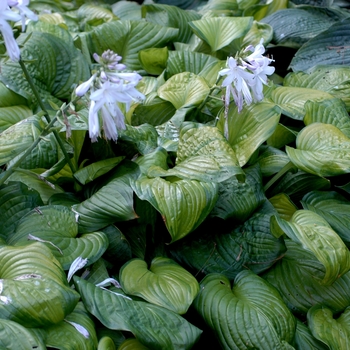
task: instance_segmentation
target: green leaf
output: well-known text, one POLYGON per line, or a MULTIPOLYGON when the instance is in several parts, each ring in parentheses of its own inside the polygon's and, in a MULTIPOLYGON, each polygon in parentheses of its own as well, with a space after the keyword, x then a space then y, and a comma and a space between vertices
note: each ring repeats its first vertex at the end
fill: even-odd
POLYGON ((74 173, 74 177, 82 184, 84 185, 107 173, 108 172, 118 165, 125 157, 121 156, 122 157, 118 157, 110 158, 96 162, 85 167, 81 169, 74 173))
POLYGON ((304 128, 299 133, 296 142, 296 149, 286 146, 286 151, 291 161, 300 169, 309 173, 321 176, 334 176, 350 172, 350 139, 346 136, 336 127, 331 124, 313 123, 304 128))
POLYGON ((345 14, 339 10, 328 8, 323 8, 312 6, 305 6, 301 8, 294 8, 282 9, 264 18, 262 22, 270 25, 273 29, 273 40, 274 44, 299 48, 304 43, 313 38, 327 29, 333 24, 340 20, 346 18, 345 14))
POLYGON ((342 314, 334 320, 333 311, 321 305, 316 305, 310 309, 307 316, 309 327, 311 331, 315 338, 319 340, 323 343, 327 345, 331 349, 347 349, 350 345, 350 333, 349 329, 350 321, 350 308, 346 308, 342 314))
POLYGON ((270 349, 282 349, 289 348, 285 344, 293 339, 295 328, 295 319, 286 306, 275 288, 258 276, 249 271, 242 271, 235 279, 232 291, 230 282, 224 275, 216 274, 207 275, 200 283, 200 292, 193 304, 197 311, 204 319, 211 329, 213 329, 223 349, 245 349, 249 348, 270 349))
POLYGON ((46 206, 35 208, 18 222, 15 232, 11 235, 9 235, 7 241, 9 245, 25 245, 29 244, 29 240, 38 240, 46 244, 51 250, 53 254, 60 263, 64 270, 68 270, 75 259, 81 257, 88 259, 88 265, 92 264, 100 258, 107 248, 109 243, 107 236, 102 232, 95 232, 77 237, 78 231, 78 225, 76 222, 74 213, 65 206, 46 206))
POLYGON ((296 173, 289 172, 283 176, 283 177, 269 192, 269 196, 273 196, 280 193, 284 193, 289 196, 292 200, 296 202, 301 199, 304 195, 310 191, 315 190, 325 190, 329 189, 331 184, 329 180, 321 177, 298 170, 296 173))
POLYGON ((304 122, 306 126, 307 125, 317 122, 325 124, 331 124, 335 126, 340 130, 348 137, 350 137, 350 124, 349 115, 346 109, 346 106, 342 100, 338 98, 333 99, 325 100, 319 102, 311 101, 307 101, 304 106, 305 110, 304 122))
POLYGON ((171 236, 171 242, 181 239, 196 228, 205 219, 212 209, 217 199, 217 184, 212 182, 202 182, 184 179, 171 182, 158 177, 149 179, 144 176, 132 183, 133 190, 140 199, 148 201, 160 213, 171 236))
MULTIPOLYGON (((21 51, 22 59, 25 63, 27 69, 41 97, 44 104, 51 108, 47 100, 51 100, 60 106, 61 103, 59 99, 69 99, 74 85, 89 78, 90 72, 88 64, 80 52, 75 47, 71 36, 67 35, 65 40, 53 34, 38 32, 35 31, 29 34, 22 34, 20 38, 19 43, 24 45, 21 51)), ((18 63, 7 62, 1 69, 0 79, 11 88, 10 89, 26 98, 33 104, 35 103, 35 97, 29 84, 24 77, 21 67, 18 63)))
POLYGON ((281 193, 276 195, 271 198, 269 198, 270 203, 274 206, 278 213, 281 218, 287 221, 291 220, 293 215, 296 211, 298 209, 295 205, 285 193, 281 193))
POLYGON ((0 107, 23 106, 27 105, 27 101, 24 97, 19 94, 16 93, 10 89, 10 88, 0 81, 0 97, 1 95, 0 103, 0 107))
POLYGON ((161 48, 166 46, 168 42, 174 41, 178 34, 178 29, 172 28, 166 28, 162 26, 144 21, 138 21, 120 20, 100 25, 88 34, 89 46, 91 54, 96 53, 100 55, 106 50, 110 49, 123 57, 123 64, 125 64, 129 70, 140 70, 142 67, 138 58, 138 52, 148 48, 161 48))
POLYGON ((334 191, 323 192, 319 191, 311 191, 303 197, 301 203, 304 209, 310 210, 322 216, 326 220, 348 246, 350 243, 350 234, 349 230, 350 224, 350 202, 346 198, 334 191))
POLYGON ((123 265, 119 272, 119 279, 123 289, 126 294, 138 296, 153 304, 160 306, 180 314, 185 314, 199 291, 199 286, 197 280, 186 270, 171 259, 162 257, 157 257, 152 260, 149 269, 146 262, 140 259, 134 259, 129 261, 123 265))
POLYGON ((218 127, 223 133, 227 133, 227 137, 228 141, 234 150, 239 161, 240 166, 244 166, 255 151, 268 138, 272 135, 279 121, 280 115, 280 109, 274 104, 266 102, 262 102, 246 106, 239 114, 235 105, 232 104, 228 113, 227 119, 225 119, 223 113, 220 115, 220 119, 218 123, 218 127))
POLYGON ((329 93, 336 98, 341 98, 346 105, 348 111, 350 111, 350 67, 342 65, 326 65, 317 65, 312 67, 305 72, 296 72, 290 73, 285 77, 283 82, 285 86, 300 87, 321 90, 329 93))
POLYGON ((337 22, 316 36, 305 43, 297 52, 294 56, 290 64, 290 68, 294 71, 305 71, 319 64, 336 65, 343 65, 348 66, 350 63, 350 51, 347 49, 350 45, 350 18, 348 18, 337 22))
POLYGON ((112 10, 113 13, 118 16, 118 18, 126 20, 141 20, 141 5, 135 2, 125 1, 122 0, 112 4, 111 6, 112 10))
POLYGON ((80 296, 68 286, 66 276, 61 266, 51 253, 50 249, 41 243, 33 243, 28 246, 16 247, 0 246, 0 257, 2 264, 0 268, 1 284, 1 290, 0 319, 8 319, 17 322, 27 327, 34 327, 47 326, 62 321, 74 308, 80 296))
POLYGON ((82 4, 79 8, 77 12, 77 17, 79 21, 79 26, 87 31, 92 27, 100 25, 104 23, 119 19, 110 10, 104 7, 88 4, 82 4))
POLYGON ((15 322, 8 320, 0 319, 0 348, 3 349, 29 350, 35 349, 40 350, 45 350, 46 348, 44 340, 38 333, 29 328, 26 328, 15 322))
POLYGON ((19 220, 34 208, 43 204, 38 192, 33 189, 29 188, 21 182, 10 182, 6 185, 2 185, 0 188, 0 215, 2 224, 0 226, 0 237, 7 238, 11 234, 12 234, 19 220))
POLYGON ((26 106, 22 105, 6 107, 1 107, 0 110, 0 133, 2 132, 11 126, 33 115, 32 111, 26 106))
POLYGON ((341 239, 324 218, 317 214, 309 210, 297 210, 293 215, 290 221, 286 221, 276 216, 272 217, 271 224, 271 232, 277 237, 284 233, 290 238, 301 245, 305 249, 313 253, 325 268, 325 272, 320 281, 321 284, 330 285, 336 281, 341 276, 350 270, 350 255, 348 250, 344 243, 341 239))
POLYGON ((182 265, 189 266, 194 273, 201 272, 205 274, 212 273, 221 273, 230 279, 235 278, 238 273, 243 270, 249 269, 257 274, 268 269, 279 259, 285 254, 286 249, 282 238, 277 239, 271 235, 270 228, 270 217, 273 213, 265 214, 258 211, 241 225, 232 230, 222 228, 218 234, 218 225, 214 221, 214 227, 208 225, 209 230, 205 233, 201 232, 196 233, 175 244, 171 250, 172 256, 182 265))
POLYGON ((276 128, 274 132, 266 141, 267 145, 279 149, 288 144, 295 141, 297 134, 297 132, 289 128, 284 125, 279 123, 276 128))
POLYGON ((187 107, 197 106, 206 98, 209 93, 209 87, 205 79, 192 73, 188 72, 183 72, 172 76, 158 90, 158 95, 163 99, 172 103, 176 109, 187 107))
POLYGON ((285 239, 287 250, 285 256, 277 262, 271 269, 264 273, 263 277, 278 289, 284 301, 293 312, 304 316, 310 308, 315 305, 320 304, 330 308, 337 313, 342 311, 350 305, 350 291, 348 287, 350 280, 350 274, 349 272, 337 279, 330 285, 323 285, 320 282, 325 274, 325 268, 321 262, 317 260, 314 254, 310 251, 305 249, 298 243, 285 239))
POLYGON ((239 182, 236 177, 232 177, 220 183, 219 184, 219 197, 211 213, 211 216, 216 216, 225 220, 229 218, 232 218, 240 222, 243 222, 250 217, 253 212, 261 205, 262 205, 266 198, 263 189, 260 167, 256 165, 245 169, 246 178, 245 182, 239 182))
POLYGON ((94 323, 84 306, 83 303, 79 302, 73 311, 73 312, 66 316, 64 320, 56 324, 46 328, 45 329, 47 337, 46 340, 46 345, 49 347, 65 350, 96 350, 98 342, 94 323))
POLYGON ((309 328, 305 324, 298 320, 297 319, 297 324, 294 341, 294 345, 297 349, 310 350, 328 350, 329 348, 323 343, 317 340, 312 334, 309 328))
POLYGON ((146 347, 136 339, 134 338, 130 338, 128 339, 127 339, 122 343, 118 349, 119 350, 150 350, 148 349, 150 348, 146 347))
POLYGON ((305 113, 304 105, 308 101, 313 101, 317 103, 321 102, 321 101, 334 98, 333 96, 326 92, 314 89, 295 87, 283 86, 279 86, 273 90, 270 96, 271 100, 281 109, 281 113, 293 119, 299 120, 303 120, 305 113))
POLYGON ((147 174, 149 177, 164 176, 175 176, 184 179, 213 182, 221 182, 235 175, 241 182, 246 177, 239 165, 235 154, 225 138, 217 128, 196 123, 191 122, 187 122, 182 124, 177 152, 176 164, 173 168, 166 170, 158 166, 150 167, 147 174))
POLYGON ((54 185, 49 182, 36 173, 27 170, 19 169, 14 171, 11 176, 7 179, 6 184, 12 181, 18 181, 23 183, 29 187, 35 190, 39 193, 42 200, 45 205, 51 196, 56 194, 60 194, 64 192, 62 188, 56 184, 54 185))
POLYGON ((271 40, 273 36, 273 29, 269 24, 258 22, 255 19, 252 26, 249 31, 245 36, 242 45, 242 47, 246 47, 250 45, 256 46, 256 45, 260 44, 260 40, 263 39, 263 45, 266 46, 271 40))
POLYGON ((189 23, 193 31, 198 37, 206 42, 210 45, 212 52, 215 52, 226 47, 227 47, 234 52, 240 50, 244 35, 249 31, 253 23, 253 17, 213 17, 211 18, 203 18, 189 23))
POLYGON ((89 198, 79 204, 71 206, 73 210, 78 216, 79 232, 85 233, 88 232, 93 232, 103 228, 115 222, 135 219, 137 216, 133 208, 133 193, 130 187, 130 181, 138 176, 138 170, 134 163, 128 162, 119 166, 112 180, 107 183, 89 198))
POLYGON ((139 301, 135 301, 121 294, 107 290, 103 290, 80 278, 74 276, 74 282, 88 311, 94 315, 98 320, 108 328, 129 331, 134 334, 139 341, 147 347, 157 350, 170 349, 190 349, 198 339, 201 333, 199 329, 188 322, 184 318, 173 312, 158 306, 139 301))
POLYGON ((166 67, 166 63, 168 58, 168 47, 162 48, 151 48, 139 51, 139 59, 141 64, 143 68, 148 74, 155 75, 160 75, 166 67))
POLYGON ((267 177, 277 173, 290 161, 286 153, 276 148, 268 146, 261 146, 261 150, 262 152, 257 160, 260 166, 261 172, 264 177, 267 177))
POLYGON ((38 116, 32 116, 13 125, 0 134, 0 166, 6 163, 30 147, 36 138, 37 138, 44 127, 44 124, 38 116))
POLYGON ((197 20, 201 18, 201 16, 198 12, 190 10, 184 10, 176 6, 173 6, 161 4, 146 4, 142 6, 142 16, 147 22, 151 22, 167 27, 178 28, 179 30, 178 36, 173 41, 180 42, 188 42, 192 34, 191 28, 189 25, 189 21, 197 20))

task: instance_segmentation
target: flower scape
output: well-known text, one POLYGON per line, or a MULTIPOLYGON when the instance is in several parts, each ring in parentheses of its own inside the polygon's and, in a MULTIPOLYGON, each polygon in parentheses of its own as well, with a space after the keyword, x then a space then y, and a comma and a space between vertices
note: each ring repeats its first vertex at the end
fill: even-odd
POLYGON ((222 0, 151 1, 83 1, 0 0, 0 349, 122 350, 131 349, 167 350, 200 349, 320 349, 349 350, 350 339, 350 116, 350 11, 345 1, 222 0))

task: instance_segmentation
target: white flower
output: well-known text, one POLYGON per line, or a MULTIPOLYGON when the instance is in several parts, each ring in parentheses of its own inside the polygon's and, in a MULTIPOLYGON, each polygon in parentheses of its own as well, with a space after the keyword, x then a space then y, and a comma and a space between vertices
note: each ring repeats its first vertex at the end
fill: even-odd
MULTIPOLYGON (((22 24, 22 31, 26 30, 25 29, 25 21, 26 17, 32 20, 36 21, 38 20, 38 16, 26 6, 30 5, 29 4, 30 0, 17 0, 16 3, 18 4, 12 6, 18 9, 21 16, 22 24)), ((11 3, 14 3, 16 1, 11 1, 11 3)))
POLYGON ((137 90, 133 84, 125 84, 121 80, 118 84, 107 81, 102 83, 100 88, 90 94, 91 103, 89 113, 89 134, 92 141, 93 142, 97 141, 97 137, 100 135, 99 124, 99 113, 102 119, 104 132, 107 139, 110 139, 116 141, 118 137, 118 129, 125 129, 125 125, 124 116, 118 104, 123 102, 126 106, 126 110, 128 110, 131 102, 144 99, 144 95, 137 90))
POLYGON ((12 28, 7 21, 19 21, 21 18, 21 16, 12 11, 9 7, 6 1, 2 0, 0 3, 0 30, 4 40, 7 51, 9 56, 12 61, 18 62, 20 58, 20 50, 16 41, 14 37, 12 28))
POLYGON ((81 97, 81 96, 85 95, 86 92, 91 88, 92 84, 96 78, 97 73, 95 73, 91 78, 78 86, 77 87, 75 92, 77 96, 81 97))
POLYGON ((240 113, 243 107, 243 100, 249 105, 252 101, 251 91, 250 93, 249 85, 253 84, 253 74, 246 71, 245 67, 237 65, 237 60, 232 57, 228 57, 227 64, 228 68, 222 69, 218 74, 222 76, 227 75, 222 84, 222 86, 226 88, 225 105, 227 109, 230 102, 230 95, 232 95, 240 113))

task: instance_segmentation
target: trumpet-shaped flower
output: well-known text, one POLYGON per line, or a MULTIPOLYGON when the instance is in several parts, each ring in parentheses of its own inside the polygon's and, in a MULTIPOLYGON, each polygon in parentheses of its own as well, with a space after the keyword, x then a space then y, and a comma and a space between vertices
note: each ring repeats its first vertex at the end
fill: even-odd
POLYGON ((19 0, 15 1, 11 0, 11 3, 17 3, 13 5, 10 5, 17 9, 18 9, 19 13, 21 17, 22 23, 22 31, 26 30, 25 29, 25 23, 26 17, 32 20, 36 21, 38 20, 38 16, 32 11, 28 8, 28 7, 30 0, 19 0))
POLYGON ((252 103, 252 98, 249 86, 253 84, 254 75, 246 71, 245 67, 238 65, 236 59, 230 56, 227 61, 227 68, 222 69, 218 74, 222 76, 227 75, 222 84, 222 86, 226 88, 225 102, 225 106, 227 109, 230 102, 230 96, 232 95, 240 113, 243 107, 243 101, 245 101, 248 105, 252 103))
POLYGON ((97 137, 100 135, 100 128, 99 115, 102 119, 104 132, 106 138, 116 141, 118 137, 118 129, 125 129, 124 115, 120 108, 118 103, 124 103, 126 106, 126 110, 128 110, 131 102, 143 99, 144 95, 139 92, 132 84, 126 84, 122 81, 118 84, 107 81, 102 83, 100 88, 91 93, 90 97, 91 103, 89 113, 89 135, 92 141, 93 142, 97 141, 97 137))

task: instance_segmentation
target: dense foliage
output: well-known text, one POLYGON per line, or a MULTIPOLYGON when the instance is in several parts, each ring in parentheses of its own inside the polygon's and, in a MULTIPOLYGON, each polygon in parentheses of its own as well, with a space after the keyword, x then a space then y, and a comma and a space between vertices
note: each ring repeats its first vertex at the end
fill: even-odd
POLYGON ((205 347, 229 349, 350 349, 350 117, 350 13, 344 1, 183 0, 165 2, 32 0, 29 6, 39 19, 27 21, 24 32, 21 21, 11 23, 22 59, 13 59, 5 41, 0 47, 0 211, 0 349, 162 349, 197 349, 205 347), (246 52, 264 45, 266 62, 276 69, 260 93, 250 80, 244 100, 236 84, 230 94, 225 93, 231 84, 223 84, 226 65, 251 62, 246 52), (128 98, 115 105, 113 112, 98 102, 123 95, 107 96, 103 87, 128 89, 128 98), (126 119, 114 119, 117 129, 108 129, 107 120, 113 113, 126 119), (100 71, 108 54, 114 57, 116 65, 100 71), (129 74, 129 84, 119 85, 124 74, 129 74), (100 112, 105 125, 100 130, 100 112), (124 73, 112 73, 115 66, 124 73))

